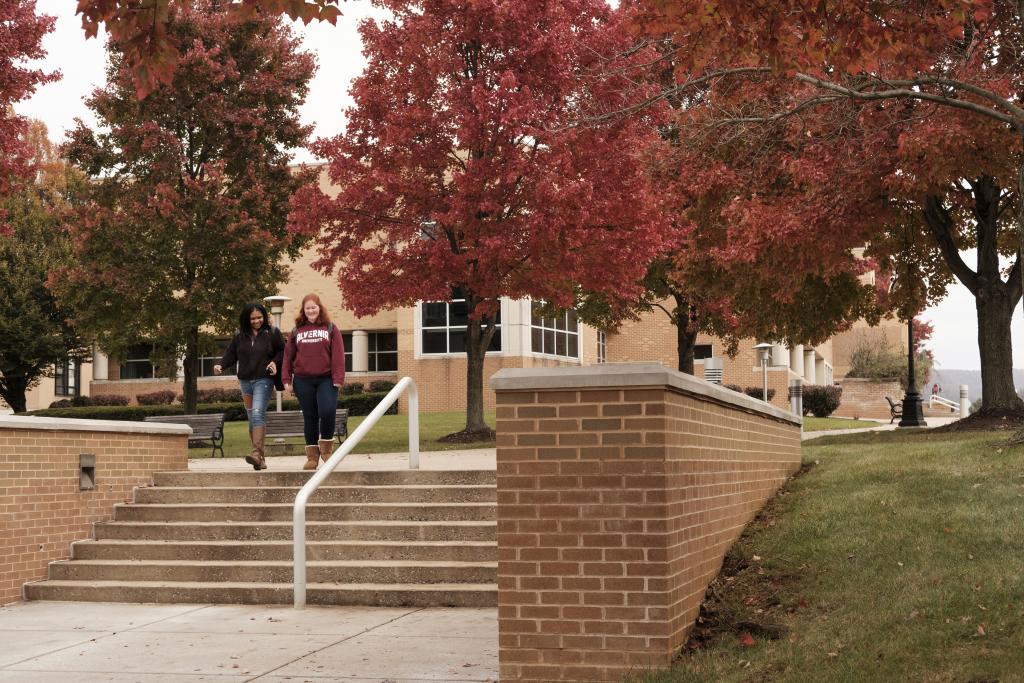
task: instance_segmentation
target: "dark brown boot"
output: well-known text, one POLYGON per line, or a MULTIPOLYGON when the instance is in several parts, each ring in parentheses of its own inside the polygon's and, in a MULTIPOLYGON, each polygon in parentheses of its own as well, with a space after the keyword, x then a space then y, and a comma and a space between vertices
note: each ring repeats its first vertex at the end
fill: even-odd
POLYGON ((320 451, 317 445, 305 445, 305 452, 307 459, 306 463, 303 466, 303 470, 316 470, 319 462, 320 451))
POLYGON ((333 446, 334 442, 333 439, 320 439, 318 442, 319 450, 321 459, 325 462, 330 458, 333 453, 333 446))
POLYGON ((253 466, 254 470, 260 470, 267 469, 265 458, 264 445, 266 427, 254 427, 251 431, 251 439, 253 446, 251 453, 245 458, 247 462, 253 466))

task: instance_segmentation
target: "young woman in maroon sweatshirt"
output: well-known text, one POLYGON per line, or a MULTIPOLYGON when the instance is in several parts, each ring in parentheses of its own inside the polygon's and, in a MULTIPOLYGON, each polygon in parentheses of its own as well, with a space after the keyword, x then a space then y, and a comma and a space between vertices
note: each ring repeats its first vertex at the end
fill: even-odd
POLYGON ((286 388, 292 385, 303 412, 306 461, 304 470, 315 470, 321 457, 325 462, 332 453, 338 394, 344 381, 345 369, 345 351, 341 332, 331 321, 317 294, 308 294, 303 298, 300 312, 295 321, 295 326, 287 341, 282 372, 282 380, 286 388))

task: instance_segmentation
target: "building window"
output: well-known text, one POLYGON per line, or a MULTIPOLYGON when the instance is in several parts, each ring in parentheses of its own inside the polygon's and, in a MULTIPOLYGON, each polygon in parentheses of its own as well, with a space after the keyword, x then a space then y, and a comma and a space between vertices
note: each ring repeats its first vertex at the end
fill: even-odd
POLYGON ((534 301, 531 305, 531 346, 533 353, 579 359, 579 327, 576 312, 571 310, 562 312, 551 318, 542 316, 541 311, 544 305, 544 301, 534 301))
POLYGON ((55 365, 54 369, 55 389, 55 395, 60 396, 78 396, 80 383, 80 367, 78 362, 70 360, 63 363, 55 365))
POLYGON ((607 363, 607 355, 606 348, 607 344, 606 333, 600 329, 597 333, 597 363, 607 363))
MULTIPOLYGON (((392 372, 397 371, 397 332, 370 332, 368 336, 368 372, 392 372)), ((494 335, 498 337, 498 331, 494 335)))
POLYGON ((129 347, 126 353, 124 362, 120 365, 120 379, 149 379, 154 377, 154 370, 153 365, 150 359, 153 349, 152 344, 139 344, 129 347))
POLYGON ((713 356, 712 344, 696 344, 694 347, 694 360, 699 361, 713 356))
MULTIPOLYGON (((421 304, 421 338, 423 354, 452 354, 465 352, 466 327, 468 322, 468 307, 464 299, 453 299, 451 303, 441 302, 425 302, 421 304)), ((499 309, 495 321, 496 329, 487 351, 501 351, 501 318, 499 309)), ((394 358, 397 362, 397 353, 394 358)))
POLYGON ((353 371, 353 358, 352 333, 342 333, 343 344, 345 351, 345 372, 348 373, 353 371))
POLYGON ((213 370, 213 366, 219 362, 231 340, 224 339, 215 341, 216 349, 215 355, 208 355, 200 356, 199 361, 199 377, 205 377, 214 376, 213 370))

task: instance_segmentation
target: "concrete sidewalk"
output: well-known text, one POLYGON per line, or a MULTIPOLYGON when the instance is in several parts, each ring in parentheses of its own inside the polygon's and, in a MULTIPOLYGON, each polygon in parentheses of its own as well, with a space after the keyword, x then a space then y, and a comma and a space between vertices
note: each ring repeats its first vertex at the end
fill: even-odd
MULTIPOLYGON (((492 448, 420 452, 420 468, 426 470, 496 470, 496 450, 492 448)), ((336 471, 404 470, 409 468, 409 453, 350 454, 343 459, 336 471)), ((252 466, 245 462, 244 458, 212 458, 190 458, 189 463, 189 471, 222 471, 245 470, 252 471, 252 466)), ((267 458, 268 471, 281 470, 301 470, 306 460, 304 455, 296 456, 272 456, 267 458)))
MULTIPOLYGON (((803 432, 800 440, 805 441, 821 437, 850 434, 875 431, 890 431, 898 429, 898 423, 892 423, 890 424, 882 424, 875 427, 859 428, 839 430, 826 430, 810 432, 803 432)), ((928 428, 932 428, 949 424, 960 418, 954 417, 924 417, 928 428)))
POLYGON ((189 683, 214 680, 221 683, 305 681, 311 683, 343 681, 497 681, 497 622, 495 609, 308 607, 301 611, 282 606, 114 604, 109 603, 23 602, 0 608, 0 683, 47 683, 64 680, 79 683, 189 683))

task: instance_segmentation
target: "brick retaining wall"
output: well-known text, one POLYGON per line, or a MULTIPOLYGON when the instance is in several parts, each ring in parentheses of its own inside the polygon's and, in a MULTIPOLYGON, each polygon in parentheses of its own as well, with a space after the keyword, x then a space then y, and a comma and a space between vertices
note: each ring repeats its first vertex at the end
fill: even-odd
POLYGON ((667 666, 686 640, 707 586, 720 569, 725 552, 768 498, 800 464, 800 419, 755 400, 654 364, 611 364, 569 369, 499 371, 491 382, 497 393, 499 660, 502 681, 576 681, 619 680, 630 670, 667 666))
POLYGON ((89 420, 73 420, 33 417, 0 417, 0 605, 21 599, 23 583, 45 578, 48 563, 70 557, 70 542, 90 537, 92 523, 111 518, 114 504, 131 499, 133 487, 150 484, 153 472, 187 469, 187 436, 191 430, 184 426, 89 420), (84 453, 96 455, 96 489, 80 490, 79 456, 84 453))

